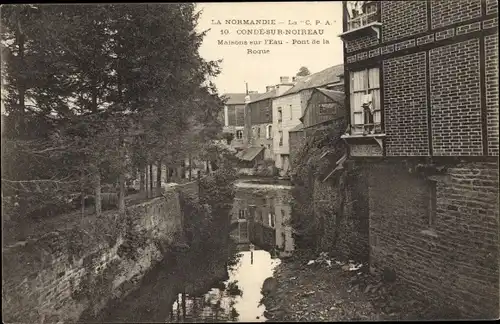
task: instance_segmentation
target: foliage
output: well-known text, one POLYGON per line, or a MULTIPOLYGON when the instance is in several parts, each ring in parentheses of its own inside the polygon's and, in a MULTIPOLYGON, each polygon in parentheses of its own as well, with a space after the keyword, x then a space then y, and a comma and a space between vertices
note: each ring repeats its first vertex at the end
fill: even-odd
POLYGON ((303 66, 302 66, 297 73, 296 76, 307 76, 311 74, 311 73, 307 67, 303 66))
POLYGON ((298 152, 294 163, 293 186, 291 193, 294 198, 291 202, 292 211, 291 216, 291 224, 295 231, 295 239, 298 247, 318 250, 326 246, 330 247, 333 245, 330 235, 337 230, 334 223, 340 215, 338 215, 339 199, 337 178, 330 179, 326 184, 322 182, 335 167, 335 162, 345 151, 343 144, 335 134, 335 130, 331 126, 328 130, 318 131, 313 134, 308 134, 307 138, 298 152))
POLYGON ((5 104, 5 111, 2 115, 2 200, 6 202, 7 214, 13 219, 36 216, 41 217, 66 211, 75 205, 62 203, 70 200, 77 194, 99 193, 102 184, 119 184, 118 189, 123 190, 125 175, 158 161, 175 165, 188 154, 203 152, 204 143, 216 139, 222 128, 217 118, 223 106, 222 101, 210 79, 220 73, 219 61, 204 61, 198 52, 205 33, 196 31, 199 13, 195 12, 195 5, 186 3, 166 4, 102 4, 98 6, 80 5, 10 5, 2 7, 1 18, 2 25, 1 44, 3 61, 2 68, 2 100, 5 104))
POLYGON ((255 172, 254 174, 258 176, 265 177, 271 177, 278 176, 279 174, 279 170, 275 165, 274 161, 271 159, 267 159, 265 160, 259 161, 255 167, 254 168, 255 172))

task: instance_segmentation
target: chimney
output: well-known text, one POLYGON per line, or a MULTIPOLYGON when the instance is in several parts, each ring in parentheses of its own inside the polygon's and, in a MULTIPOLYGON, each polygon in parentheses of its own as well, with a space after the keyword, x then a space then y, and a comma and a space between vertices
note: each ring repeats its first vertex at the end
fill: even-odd
POLYGON ((292 79, 294 83, 295 83, 305 78, 304 76, 294 76, 292 79))
POLYGON ((267 86, 266 87, 266 92, 269 92, 275 89, 275 86, 271 85, 267 86))
POLYGON ((280 82, 281 84, 285 83, 289 83, 289 77, 287 76, 281 76, 280 78, 280 82))

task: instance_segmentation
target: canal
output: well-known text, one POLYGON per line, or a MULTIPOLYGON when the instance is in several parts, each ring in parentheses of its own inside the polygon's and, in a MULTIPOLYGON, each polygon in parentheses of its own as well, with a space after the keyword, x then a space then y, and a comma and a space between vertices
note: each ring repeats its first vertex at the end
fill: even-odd
POLYGON ((288 182, 268 182, 261 180, 239 180, 236 184, 236 193, 232 209, 227 242, 220 253, 210 253, 202 258, 196 256, 179 261, 167 258, 143 279, 140 287, 117 305, 109 305, 95 320, 101 322, 266 322, 264 306, 260 304, 262 285, 265 279, 271 276, 275 267, 285 258, 290 256, 294 248, 291 228, 289 224, 291 209, 289 204, 291 187, 288 182))

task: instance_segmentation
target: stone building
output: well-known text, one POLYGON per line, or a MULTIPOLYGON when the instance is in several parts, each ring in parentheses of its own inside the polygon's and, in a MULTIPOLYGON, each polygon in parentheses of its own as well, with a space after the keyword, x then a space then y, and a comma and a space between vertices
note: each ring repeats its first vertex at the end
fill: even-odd
POLYGON ((457 307, 462 316, 474 318, 497 318, 499 313, 499 254, 498 153, 499 149, 498 114, 498 2, 494 0, 435 0, 429 1, 343 1, 343 32, 340 36, 344 42, 345 90, 349 129, 343 137, 350 148, 350 167, 357 167, 362 173, 368 198, 366 202, 369 212, 370 263, 373 269, 393 270, 399 280, 444 308, 446 304, 457 307))
POLYGON ((273 126, 273 149, 275 157, 275 166, 280 169, 282 174, 286 174, 289 171, 290 163, 289 131, 301 123, 299 120, 305 110, 308 101, 314 88, 319 87, 323 87, 328 89, 343 90, 343 74, 344 70, 342 65, 337 65, 304 77, 297 78, 295 85, 285 92, 277 95, 273 100, 272 106, 273 126))
POLYGON ((253 147, 258 148, 263 151, 262 158, 265 159, 274 159, 272 144, 273 133, 272 126, 272 98, 274 98, 278 92, 275 86, 266 86, 266 92, 262 94, 258 94, 255 98, 246 105, 245 122, 245 134, 248 147, 253 147))
MULTIPOLYGON (((223 132, 225 133, 232 134, 232 139, 230 145, 234 148, 240 150, 246 147, 244 136, 245 114, 245 101, 246 93, 229 93, 222 95, 227 99, 224 106, 224 115, 223 122, 224 120, 223 132)), ((258 94, 254 91, 250 91, 249 95, 251 99, 253 98, 258 94)))

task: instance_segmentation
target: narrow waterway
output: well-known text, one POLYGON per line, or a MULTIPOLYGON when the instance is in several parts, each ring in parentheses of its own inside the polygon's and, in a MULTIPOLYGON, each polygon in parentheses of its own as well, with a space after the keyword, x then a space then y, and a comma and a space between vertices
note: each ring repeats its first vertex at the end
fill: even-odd
POLYGON ((231 213, 227 244, 219 253, 200 255, 183 258, 167 258, 144 278, 140 287, 118 304, 110 305, 91 321, 96 322, 263 322, 267 320, 264 315, 265 307, 260 305, 262 284, 266 278, 272 276, 273 270, 281 261, 280 259, 290 256, 294 248, 291 228, 289 224, 291 209, 289 204, 291 187, 284 181, 269 181, 245 179, 236 183, 236 193, 231 213))
POLYGON ((291 212, 289 203, 290 195, 290 188, 287 182, 270 183, 260 180, 242 180, 236 184, 237 190, 231 214, 231 239, 236 245, 237 263, 228 269, 228 279, 213 284, 209 291, 196 295, 191 295, 180 292, 172 306, 170 322, 263 322, 267 320, 265 316, 265 307, 259 303, 262 297, 261 288, 265 279, 272 276, 274 268, 281 262, 280 258, 290 256, 294 248, 291 229, 288 224, 291 212))

